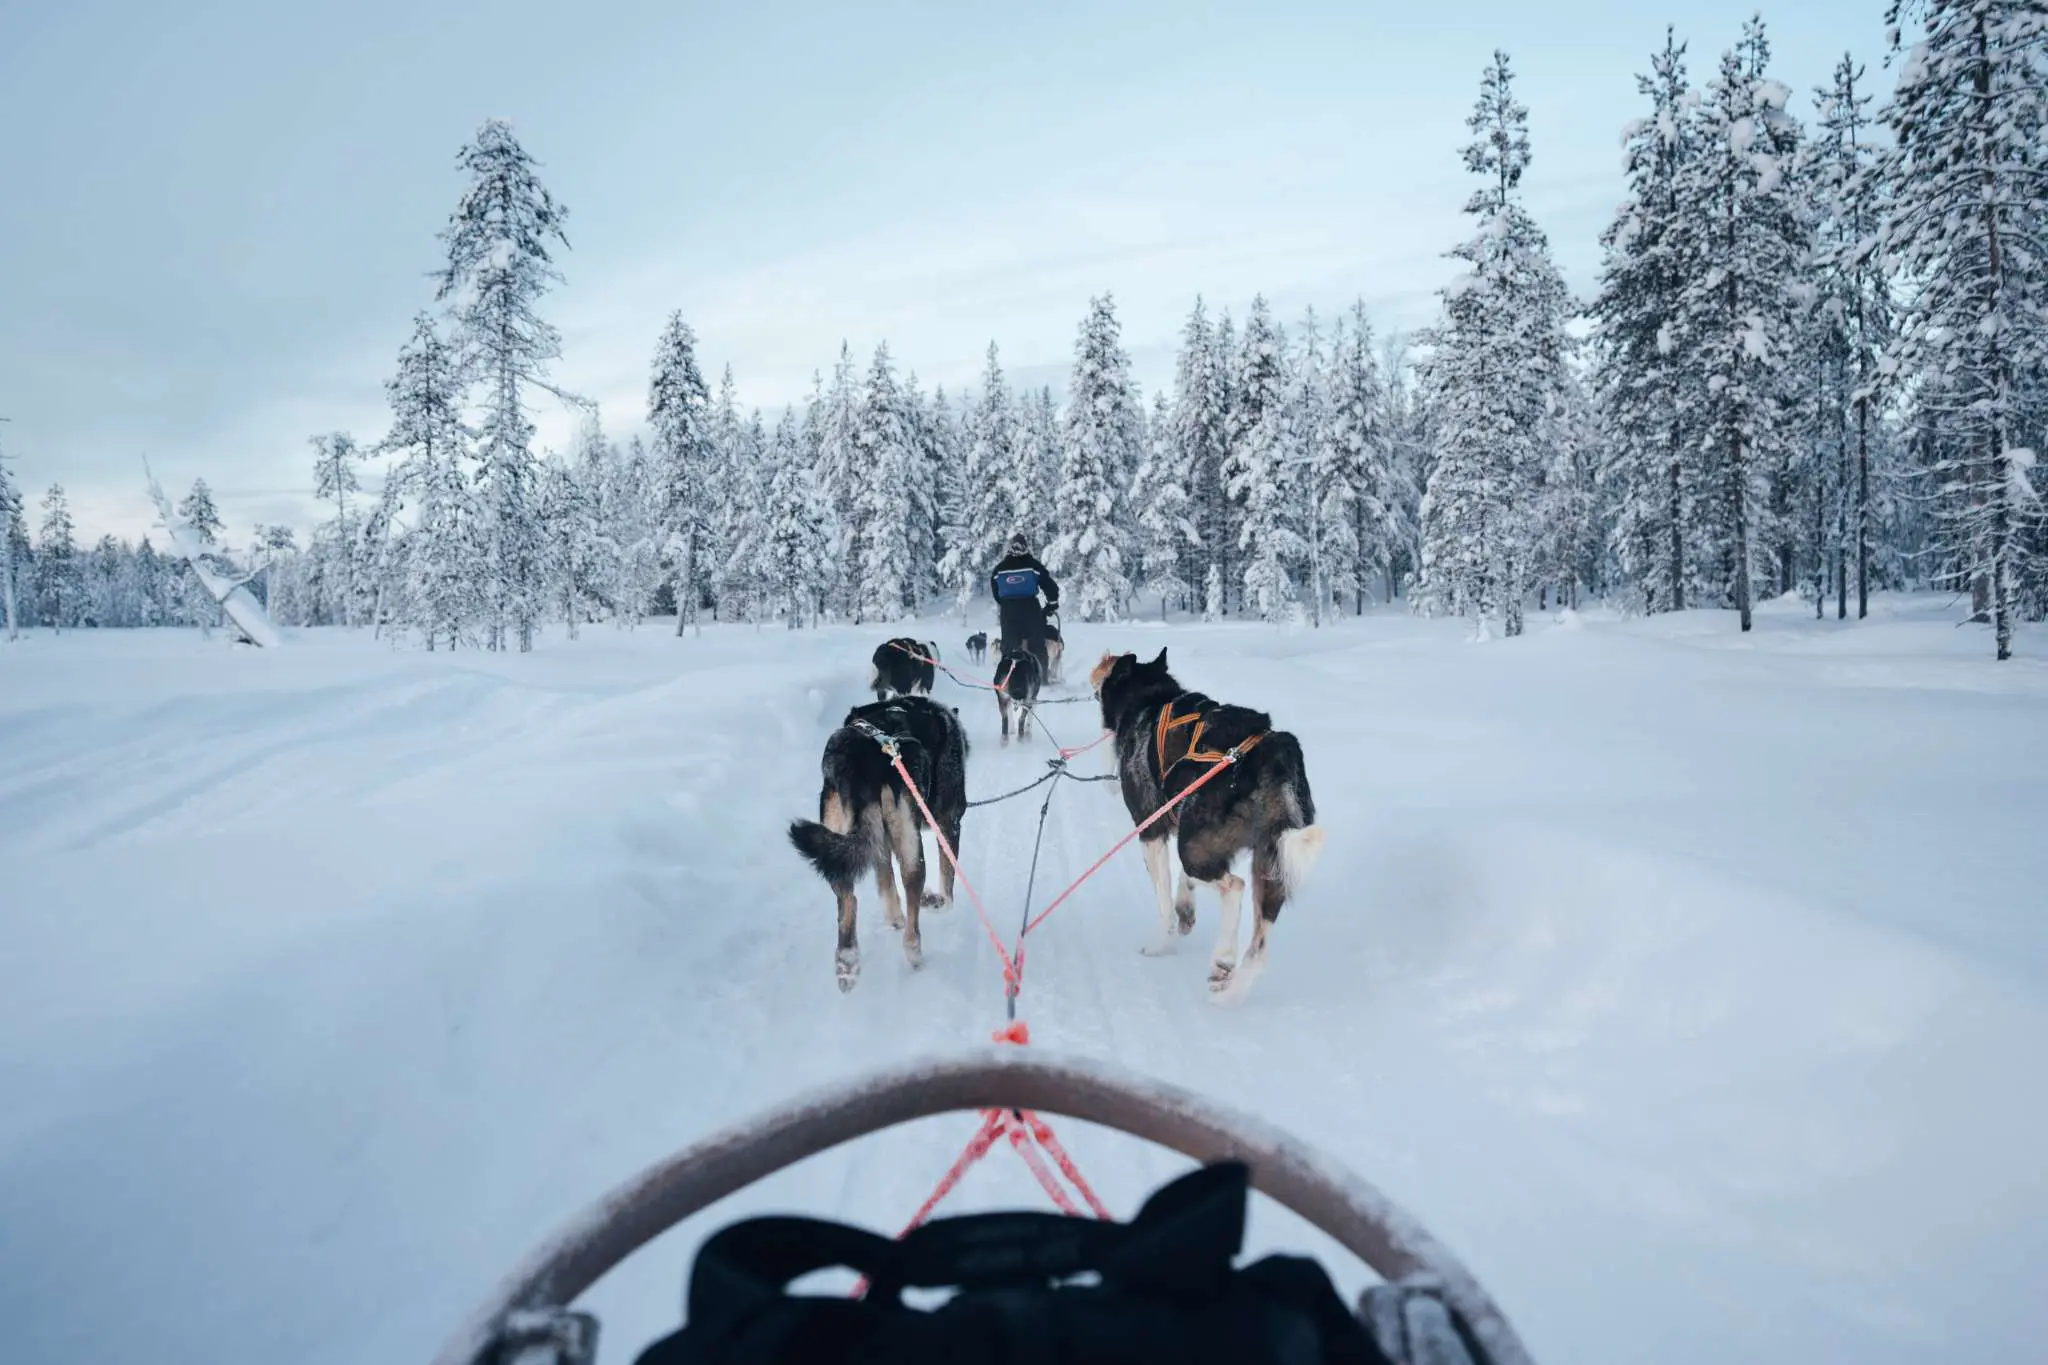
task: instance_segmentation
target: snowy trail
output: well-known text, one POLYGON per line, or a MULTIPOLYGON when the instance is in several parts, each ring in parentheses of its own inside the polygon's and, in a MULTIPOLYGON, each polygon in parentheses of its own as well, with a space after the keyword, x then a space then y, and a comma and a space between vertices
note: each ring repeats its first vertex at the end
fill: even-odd
MULTIPOLYGON (((1038 1048, 1109 1058, 1265 1115, 1376 1180, 1463 1255, 1507 1306, 1541 1360, 2024 1359, 2048 1328, 2048 1177, 2036 1152, 2048 1098, 2030 1082, 2048 1038, 2048 849, 2031 836, 2048 804, 2048 679, 2038 635, 1996 672, 1933 603, 1906 603, 1851 634, 1768 613, 1746 643, 1708 617, 1537 630, 1513 646, 1469 647, 1455 625, 1376 616, 1319 633, 1220 627, 1075 628, 1070 679, 1107 644, 1164 645, 1191 686, 1264 707, 1302 737, 1330 850, 1274 932, 1272 968, 1241 1007, 1216 1009, 1202 989, 1217 910, 1206 894, 1176 956, 1143 958, 1155 917, 1141 859, 1126 849, 1032 936, 1022 1008, 1038 1048)), ((600 632, 524 659, 425 655, 320 631, 264 656, 157 633, 34 640, 0 655, 0 917, 9 969, 0 1018, 0 1306, 23 1360, 419 1360, 512 1258, 585 1200, 671 1148, 810 1086, 899 1059, 980 1044, 1001 1018, 1000 971, 966 901, 924 919, 926 968, 912 974, 866 891, 859 989, 832 989, 829 892, 785 847, 783 824, 814 807, 818 746, 860 691, 876 633, 725 630, 691 640, 600 632)), ((966 1115, 877 1136, 784 1173, 666 1239, 595 1292, 613 1362, 673 1324, 689 1250, 708 1229, 750 1210, 798 1208, 893 1228, 921 1201, 973 1126, 966 1115)), ((964 861, 1007 940, 1017 922, 1041 791, 968 815, 964 861)), ((1113 784, 1061 785, 1050 811, 1036 899, 1041 905, 1129 827, 1113 784)), ((1179 1159, 1071 1123, 1060 1132, 1111 1207, 1127 1212, 1179 1159)), ((992 700, 940 683, 972 735, 970 794, 1001 792, 1040 773, 1048 743, 1001 749, 992 700)), ((1016 1160, 995 1153, 948 1208, 1041 1202, 1016 1160)), ((1304 1246, 1294 1219, 1262 1206, 1257 1244, 1304 1246)), ((1094 732, 1085 704, 1045 713, 1068 744, 1094 732)))

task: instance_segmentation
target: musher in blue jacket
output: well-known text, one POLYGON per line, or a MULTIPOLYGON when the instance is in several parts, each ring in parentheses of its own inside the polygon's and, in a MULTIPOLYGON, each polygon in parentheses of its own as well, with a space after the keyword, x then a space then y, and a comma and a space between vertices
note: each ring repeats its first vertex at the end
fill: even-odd
POLYGON ((1059 609, 1059 588, 1047 568, 1029 552, 1028 538, 1021 531, 1010 538, 1005 556, 991 572, 991 594, 997 604, 1003 648, 1024 648, 1039 661, 1042 677, 1049 674, 1046 613, 1059 609))

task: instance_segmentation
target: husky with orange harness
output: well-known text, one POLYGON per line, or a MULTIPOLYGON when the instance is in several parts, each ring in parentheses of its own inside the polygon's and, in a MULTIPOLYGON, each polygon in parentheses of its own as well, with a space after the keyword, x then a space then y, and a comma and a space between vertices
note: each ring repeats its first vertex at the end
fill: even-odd
POLYGON ((871 869, 875 875, 887 925, 902 930, 905 955, 912 969, 921 966, 920 909, 941 909, 952 900, 954 873, 950 863, 941 862, 941 893, 927 893, 921 814, 892 761, 897 755, 931 808, 932 818, 956 852, 967 802, 965 775, 968 741, 956 711, 924 696, 907 696, 854 708, 828 739, 821 762, 822 778, 818 820, 794 820, 788 829, 791 843, 832 887, 837 901, 838 935, 836 970, 840 990, 851 990, 859 974, 855 885, 871 869), (892 874, 892 859, 901 878, 901 901, 892 874))
POLYGON ((1273 730, 1268 714, 1222 703, 1183 688, 1168 670, 1164 648, 1153 661, 1141 663, 1134 654, 1104 655, 1089 675, 1105 728, 1115 735, 1122 792, 1133 821, 1141 821, 1181 794, 1218 763, 1233 767, 1189 795, 1172 814, 1145 832, 1141 844, 1157 897, 1161 933, 1148 954, 1171 952, 1175 934, 1187 934, 1194 926, 1193 882, 1206 883, 1220 894, 1221 922, 1209 978, 1210 990, 1225 1000, 1243 996, 1265 963, 1267 933, 1321 851, 1325 832, 1318 827, 1301 748, 1293 734, 1273 730), (1249 849, 1255 918, 1249 946, 1240 964, 1237 945, 1244 881, 1230 869, 1237 855, 1249 849), (1182 874, 1176 894, 1169 865, 1168 835, 1176 836, 1182 874))

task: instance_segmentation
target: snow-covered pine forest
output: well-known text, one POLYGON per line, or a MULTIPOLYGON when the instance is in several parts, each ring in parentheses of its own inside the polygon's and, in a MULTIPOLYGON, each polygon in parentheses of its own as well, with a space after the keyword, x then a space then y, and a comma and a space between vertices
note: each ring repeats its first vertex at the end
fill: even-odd
MULTIPOLYGON (((1527 610, 1597 598, 1632 613, 1722 607, 1746 631, 1757 601, 1798 593, 1817 615, 1864 616, 1872 590, 1926 586, 1967 595, 2004 659, 2015 621, 2048 614, 2048 526, 2031 472, 2048 418, 2048 266, 2039 207, 2048 184, 2048 18, 2025 0, 1894 8, 1881 71, 1846 54, 1825 84, 1800 92, 1781 78, 1760 18, 1715 54, 1670 36, 1637 76, 1642 114, 1623 131, 1629 194, 1605 232, 1597 292, 1574 299, 1518 186, 1541 146, 1501 53, 1482 72, 1464 149, 1469 225, 1436 324, 1414 336, 1380 335, 1361 303, 1325 319, 1191 300, 1170 394, 1137 391, 1110 293, 1089 302, 1064 394, 1010 384, 997 341, 968 392, 927 391, 881 344, 870 357, 842 346, 799 408, 749 411, 681 312, 654 341, 645 413, 604 414, 551 379, 561 342, 545 315, 567 251, 567 213, 507 125, 488 122, 457 160, 463 178, 432 294, 392 359, 385 431, 313 435, 306 468, 326 517, 313 527, 224 527, 202 480, 180 508, 284 624, 375 626, 434 648, 528 648, 541 623, 754 622, 888 621, 973 598, 1006 535, 1023 529, 1067 585, 1069 613, 1094 622, 1155 613, 1311 620, 1396 598, 1515 636, 1527 610), (532 413, 549 402, 581 414, 573 449, 536 450, 532 413)), ((147 541, 77 544, 63 489, 19 490, 0 462, 8 629, 215 623, 213 604, 147 541)))

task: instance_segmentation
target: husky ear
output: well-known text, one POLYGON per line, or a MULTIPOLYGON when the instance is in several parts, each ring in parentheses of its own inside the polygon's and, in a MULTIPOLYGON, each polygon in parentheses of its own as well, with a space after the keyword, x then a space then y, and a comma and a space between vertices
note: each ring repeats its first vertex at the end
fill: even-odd
POLYGON ((1149 666, 1162 669, 1167 665, 1167 649, 1164 646, 1149 666))

